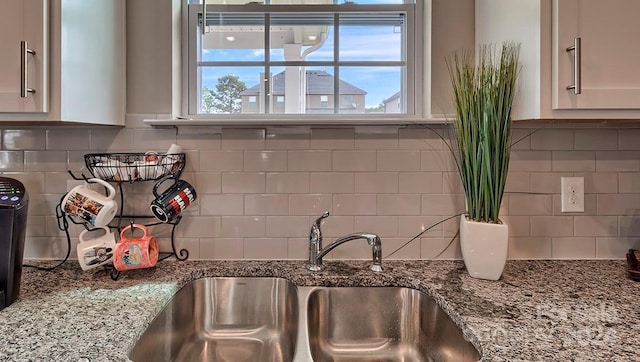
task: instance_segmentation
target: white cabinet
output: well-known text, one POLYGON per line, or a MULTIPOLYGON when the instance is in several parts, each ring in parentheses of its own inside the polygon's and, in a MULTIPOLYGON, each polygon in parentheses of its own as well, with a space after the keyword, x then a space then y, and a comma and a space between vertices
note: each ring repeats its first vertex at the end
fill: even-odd
MULTIPOLYGON (((71 122, 113 125, 123 125, 125 108, 125 51, 126 47, 125 30, 125 0, 45 0, 49 5, 49 16, 41 20, 46 24, 48 20, 49 40, 48 109, 43 113, 28 113, 33 111, 27 108, 20 113, 0 113, 0 122, 38 122, 42 123, 61 122, 71 122)), ((0 14, 4 8, 6 1, 0 3, 0 14)))
POLYGON ((47 110, 48 93, 47 89, 48 49, 48 12, 46 0, 3 0, 0 6, 0 112, 43 112, 47 110))
POLYGON ((640 11, 640 0, 554 0, 553 6, 554 19, 553 23, 554 109, 640 109, 640 22, 638 18, 640 11), (574 85, 576 75, 581 89, 567 89, 567 85, 574 85), (578 50, 565 50, 579 38, 578 50))
POLYGON ((633 18, 640 12, 640 1, 630 0, 598 1, 594 0, 476 0, 476 44, 498 43, 505 40, 512 40, 521 43, 521 71, 518 83, 518 96, 514 102, 513 119, 640 119, 640 42, 640 23, 633 18), (566 89, 575 82, 576 51, 566 49, 574 44, 574 38, 581 38, 580 76, 581 94, 574 94, 574 89, 566 89))

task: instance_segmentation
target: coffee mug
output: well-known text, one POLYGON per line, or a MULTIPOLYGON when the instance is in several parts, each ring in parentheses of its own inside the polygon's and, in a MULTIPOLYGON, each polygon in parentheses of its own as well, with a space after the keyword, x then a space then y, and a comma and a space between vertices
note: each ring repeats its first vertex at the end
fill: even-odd
POLYGON ((107 227, 102 227, 105 231, 104 235, 92 239, 88 239, 85 237, 89 230, 83 230, 79 236, 80 242, 77 246, 77 253, 78 261, 82 269, 86 271, 111 262, 116 244, 116 238, 114 233, 107 227))
POLYGON ((101 179, 93 178, 83 184, 75 187, 69 191, 62 201, 63 210, 66 214, 71 215, 90 223, 97 227, 107 226, 114 217, 117 211, 117 204, 114 199, 116 192, 113 186, 101 179), (108 191, 108 195, 104 195, 89 188, 89 183, 98 183, 105 187, 108 191))
POLYGON ((139 224, 134 224, 124 228, 120 234, 120 242, 116 244, 113 259, 113 264, 116 270, 120 271, 147 268, 155 266, 158 260, 159 252, 158 241, 154 236, 150 236, 146 227, 139 224), (133 237, 133 229, 141 229, 145 234, 141 237, 133 237), (125 233, 130 230, 132 237, 127 237, 125 233))
POLYGON ((153 188, 153 193, 155 198, 151 203, 150 207, 153 214, 157 219, 165 223, 173 220, 192 203, 196 200, 197 196, 196 192, 192 185, 186 181, 177 179, 172 175, 167 175, 158 181, 153 188), (158 192, 158 188, 166 181, 171 179, 175 180, 173 184, 160 194, 158 192))

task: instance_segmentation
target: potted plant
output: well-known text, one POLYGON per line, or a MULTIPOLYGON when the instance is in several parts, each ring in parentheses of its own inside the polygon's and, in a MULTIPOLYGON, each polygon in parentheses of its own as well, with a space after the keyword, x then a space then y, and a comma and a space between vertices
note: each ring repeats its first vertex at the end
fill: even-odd
POLYGON ((461 249, 466 268, 472 277, 494 280, 499 279, 506 262, 508 243, 508 226, 498 218, 507 176, 510 155, 512 122, 511 112, 518 69, 519 45, 512 42, 504 42, 498 52, 494 45, 485 45, 480 48, 476 65, 470 53, 456 54, 446 61, 452 84, 454 105, 456 114, 455 127, 455 138, 457 145, 454 150, 455 159, 462 182, 466 198, 467 213, 461 217, 460 228, 460 237, 461 249))

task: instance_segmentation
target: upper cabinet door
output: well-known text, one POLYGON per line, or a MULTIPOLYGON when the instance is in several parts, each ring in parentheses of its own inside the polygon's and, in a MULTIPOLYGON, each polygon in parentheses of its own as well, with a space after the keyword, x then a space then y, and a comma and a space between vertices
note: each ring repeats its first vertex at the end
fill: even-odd
POLYGON ((640 11, 640 0, 554 0, 553 7, 553 59, 553 109, 640 109, 640 22, 638 18, 640 11))
POLYGON ((46 112, 48 95, 47 84, 48 51, 47 46, 47 0, 3 0, 0 4, 0 112, 46 112))

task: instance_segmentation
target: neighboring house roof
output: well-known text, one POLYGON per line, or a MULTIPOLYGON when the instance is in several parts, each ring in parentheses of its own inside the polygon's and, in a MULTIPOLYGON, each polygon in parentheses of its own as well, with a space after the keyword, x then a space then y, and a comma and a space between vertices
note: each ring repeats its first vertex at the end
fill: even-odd
MULTIPOLYGON (((333 88, 334 76, 324 71, 316 70, 306 70, 306 83, 307 87, 306 94, 317 94, 324 95, 333 93, 333 88)), ((353 85, 342 80, 339 80, 339 88, 340 94, 347 95, 366 95, 367 92, 353 85)), ((284 87, 285 81, 285 76, 284 71, 277 74, 273 77, 273 82, 272 86, 273 90, 272 95, 284 95, 285 91, 284 87)), ((259 95, 260 84, 257 84, 240 93, 241 96, 259 95)))
POLYGON ((400 93, 399 91, 397 92, 391 96, 387 98, 382 101, 383 104, 396 99, 400 97, 400 93))

